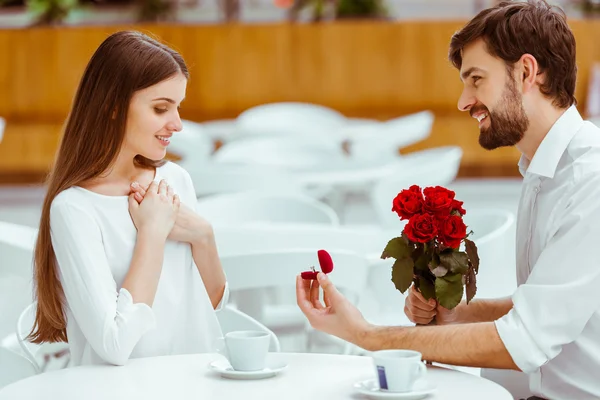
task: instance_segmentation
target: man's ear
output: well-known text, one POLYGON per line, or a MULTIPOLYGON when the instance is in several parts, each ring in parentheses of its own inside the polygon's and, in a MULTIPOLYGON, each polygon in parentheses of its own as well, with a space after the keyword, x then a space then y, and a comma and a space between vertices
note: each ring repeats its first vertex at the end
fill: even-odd
POLYGON ((538 63, 534 56, 530 54, 524 54, 519 61, 521 68, 520 74, 520 78, 523 88, 523 92, 525 93, 533 89, 537 84, 539 85, 540 74, 539 67, 538 63))

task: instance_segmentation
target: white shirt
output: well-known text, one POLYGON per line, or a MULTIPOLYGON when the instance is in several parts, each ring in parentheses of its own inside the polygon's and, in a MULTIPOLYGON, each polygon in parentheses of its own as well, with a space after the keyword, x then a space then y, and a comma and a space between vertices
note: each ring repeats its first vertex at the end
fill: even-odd
POLYGON ((518 214, 516 252, 518 287, 512 298, 515 307, 506 315, 496 322, 498 333, 517 366, 529 375, 530 389, 534 395, 549 399, 600 399, 600 237, 600 129, 589 122, 584 122, 574 105, 562 115, 547 134, 530 162, 522 156, 519 166, 524 178, 518 214))
MULTIPOLYGON (((51 237, 58 264, 59 275, 66 298, 67 332, 73 365, 106 364, 123 365, 130 358, 193 353, 212 352, 218 347, 218 339, 222 334, 217 318, 200 275, 192 257, 191 246, 185 243, 166 241, 161 275, 152 307, 142 303, 134 304, 130 293, 121 286, 130 266, 137 235, 136 229, 128 213, 128 196, 106 196, 78 187, 72 187, 60 193, 52 203, 50 213, 51 237)), ((176 164, 168 163, 156 170, 155 180, 165 179, 180 197, 181 202, 195 209, 196 197, 190 175, 176 164)), ((228 285, 217 310, 228 301, 228 285)))

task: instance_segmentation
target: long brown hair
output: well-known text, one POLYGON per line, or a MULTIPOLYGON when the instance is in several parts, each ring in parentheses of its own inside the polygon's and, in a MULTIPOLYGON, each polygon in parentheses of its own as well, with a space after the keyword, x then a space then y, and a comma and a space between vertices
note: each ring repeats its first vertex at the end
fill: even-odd
MULTIPOLYGON (((58 275, 57 263, 51 240, 50 227, 50 208, 54 199, 60 192, 99 176, 109 170, 115 161, 124 140, 127 116, 130 100, 135 92, 156 84, 178 73, 188 77, 188 70, 182 57, 175 51, 142 33, 131 31, 121 31, 111 35, 100 45, 88 63, 76 93, 65 127, 55 162, 47 180, 47 192, 44 200, 34 258, 34 282, 37 305, 35 323, 28 339, 35 343, 67 341, 64 292, 58 275)), ((150 160, 139 155, 135 159, 136 164, 145 168, 156 168, 165 162, 150 160)))
POLYGON ((462 52, 465 46, 479 39, 483 39, 490 54, 505 61, 510 71, 515 62, 519 60, 523 54, 531 54, 537 60, 541 72, 546 74, 544 81, 539 90, 548 98, 552 99, 554 105, 560 108, 566 108, 576 103, 575 92, 577 70, 576 59, 576 45, 575 38, 567 23, 565 14, 559 7, 550 5, 544 0, 529 0, 525 2, 505 1, 494 7, 482 11, 452 37, 449 52, 449 59, 456 68, 460 70, 462 63, 462 52))

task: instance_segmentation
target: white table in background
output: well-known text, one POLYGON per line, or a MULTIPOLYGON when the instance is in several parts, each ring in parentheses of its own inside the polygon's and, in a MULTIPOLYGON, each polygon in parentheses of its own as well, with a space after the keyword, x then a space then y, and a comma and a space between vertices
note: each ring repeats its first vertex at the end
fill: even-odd
MULTIPOLYGON (((124 367, 108 366, 87 366, 49 372, 16 382, 0 390, 0 400, 28 400, 49 399, 72 400, 128 400, 189 399, 200 400, 303 399, 316 400, 363 399, 352 386, 357 382, 374 377, 372 362, 369 357, 312 354, 279 353, 276 357, 283 357, 288 363, 288 368, 275 377, 261 380, 235 380, 225 379, 208 369, 208 363, 222 356, 215 354, 201 354, 133 359, 124 367)), ((444 368, 429 367, 428 378, 439 390, 427 400, 481 400, 512 400, 511 396, 504 388, 493 382, 476 376, 444 368)))

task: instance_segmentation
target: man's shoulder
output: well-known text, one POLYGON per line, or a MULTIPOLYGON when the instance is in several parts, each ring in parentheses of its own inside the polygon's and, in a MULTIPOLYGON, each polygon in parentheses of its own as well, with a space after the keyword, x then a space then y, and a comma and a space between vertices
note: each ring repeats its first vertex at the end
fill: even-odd
POLYGON ((572 177, 575 181, 595 179, 600 180, 600 128, 590 122, 586 121, 582 127, 573 138, 569 144, 566 150, 569 160, 568 164, 572 165, 572 177))

